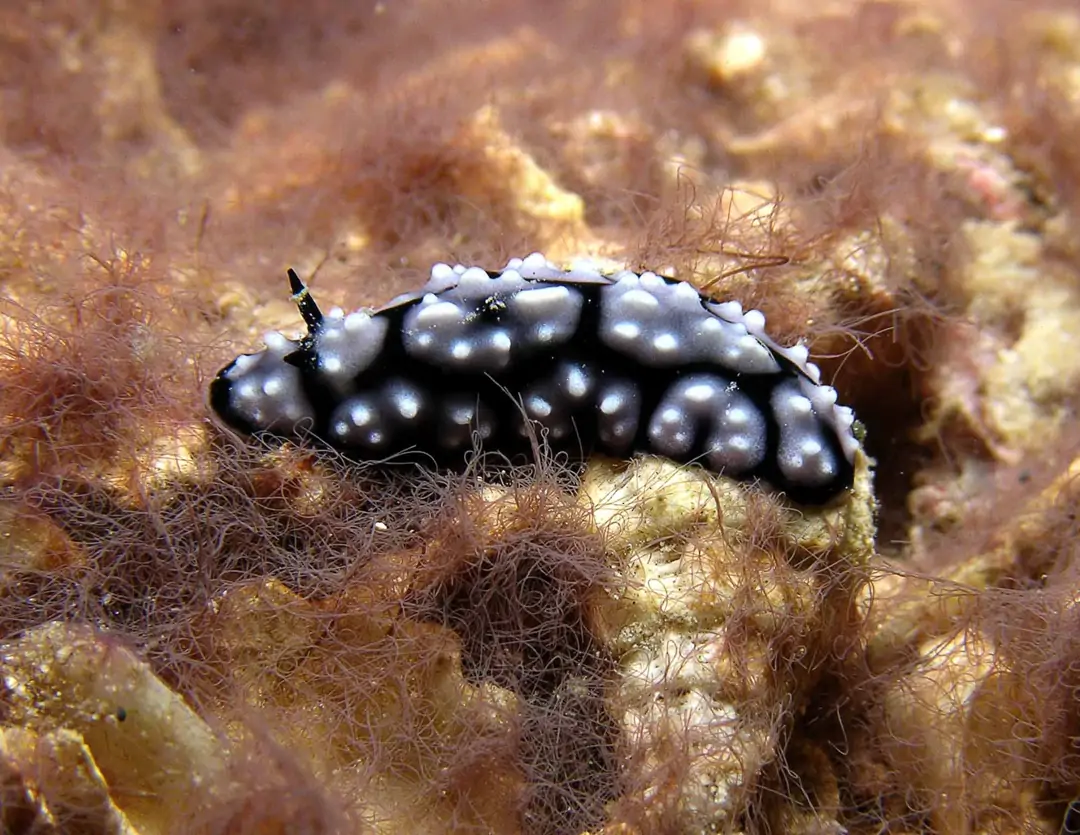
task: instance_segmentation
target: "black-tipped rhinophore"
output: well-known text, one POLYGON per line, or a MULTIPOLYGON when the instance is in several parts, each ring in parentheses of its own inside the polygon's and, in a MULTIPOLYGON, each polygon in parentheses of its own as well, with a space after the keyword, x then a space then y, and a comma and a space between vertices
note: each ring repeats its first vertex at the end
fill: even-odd
POLYGON ((307 325, 310 332, 314 332, 322 322, 323 315, 304 284, 293 268, 289 268, 288 273, 292 298, 296 304, 303 319, 307 325))

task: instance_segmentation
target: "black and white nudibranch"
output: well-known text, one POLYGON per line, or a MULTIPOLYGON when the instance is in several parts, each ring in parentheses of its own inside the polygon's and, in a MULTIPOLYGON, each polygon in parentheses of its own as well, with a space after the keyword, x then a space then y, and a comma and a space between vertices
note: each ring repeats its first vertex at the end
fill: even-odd
POLYGON ((765 316, 734 301, 714 302, 687 283, 646 272, 605 275, 586 263, 562 271, 538 253, 510 260, 501 271, 436 263, 425 286, 372 311, 322 313, 294 271, 289 271, 292 293, 309 333, 296 341, 271 332, 262 351, 240 356, 217 375, 210 388, 211 409, 232 429, 306 442, 315 439, 358 461, 400 460, 403 452, 423 453, 421 460, 440 467, 463 467, 475 446, 515 459, 530 452, 535 437, 576 459, 594 452, 619 457, 648 452, 741 479, 760 479, 799 503, 824 504, 852 485, 858 441, 852 433, 854 415, 822 381, 804 346, 782 347, 765 334, 765 316))

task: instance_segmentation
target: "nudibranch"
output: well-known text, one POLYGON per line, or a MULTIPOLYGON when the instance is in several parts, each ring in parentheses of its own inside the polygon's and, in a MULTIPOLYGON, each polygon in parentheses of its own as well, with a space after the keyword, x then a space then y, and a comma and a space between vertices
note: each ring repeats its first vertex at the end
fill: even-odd
POLYGON ((822 381, 803 344, 784 348, 765 333, 765 316, 734 301, 715 302, 690 284, 648 272, 604 274, 585 262, 563 271, 537 252, 493 272, 474 266, 435 264, 425 285, 374 310, 346 313, 337 307, 324 315, 294 271, 289 271, 292 293, 309 333, 296 341, 271 332, 262 351, 242 355, 219 372, 210 387, 210 407, 227 426, 242 433, 324 444, 357 461, 389 461, 413 452, 432 467, 463 467, 475 448, 499 453, 510 461, 529 453, 536 438, 576 461, 596 452, 619 458, 647 452, 743 480, 761 480, 799 504, 824 504, 852 486, 859 442, 853 433, 854 415, 822 381))

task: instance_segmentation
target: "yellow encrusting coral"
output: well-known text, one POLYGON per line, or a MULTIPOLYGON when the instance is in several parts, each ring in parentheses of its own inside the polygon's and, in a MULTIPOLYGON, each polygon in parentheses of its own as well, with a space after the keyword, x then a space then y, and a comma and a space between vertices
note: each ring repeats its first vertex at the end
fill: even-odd
POLYGON ((874 538, 874 502, 868 461, 859 453, 855 488, 832 507, 816 510, 792 507, 754 488, 652 458, 639 459, 625 469, 602 462, 591 466, 581 492, 620 569, 621 583, 605 619, 612 653, 620 660, 616 698, 629 757, 627 781, 634 788, 618 801, 647 820, 668 817, 683 831, 716 830, 729 826, 742 814, 763 771, 783 759, 782 743, 795 716, 837 648, 857 644, 859 614, 874 538))

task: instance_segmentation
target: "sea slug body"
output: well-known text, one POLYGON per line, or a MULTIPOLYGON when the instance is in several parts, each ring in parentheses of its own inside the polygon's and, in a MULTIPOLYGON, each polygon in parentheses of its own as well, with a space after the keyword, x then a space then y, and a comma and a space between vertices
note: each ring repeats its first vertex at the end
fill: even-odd
POLYGON ((316 439, 356 460, 388 460, 415 451, 435 466, 462 467, 475 445, 514 458, 529 452, 537 434, 555 450, 579 458, 595 452, 623 458, 642 451, 700 465, 733 478, 762 480, 798 503, 824 504, 851 486, 858 443, 852 432, 853 414, 822 381, 804 346, 782 347, 766 335, 764 315, 732 301, 715 303, 688 284, 648 272, 605 275, 585 263, 563 271, 536 252, 493 273, 478 267, 435 265, 425 286, 370 312, 320 311, 296 273, 289 271, 293 294, 309 332, 299 341, 269 333, 264 351, 240 356, 217 375, 210 388, 210 407, 227 426, 246 434, 261 433, 301 441, 316 439))

